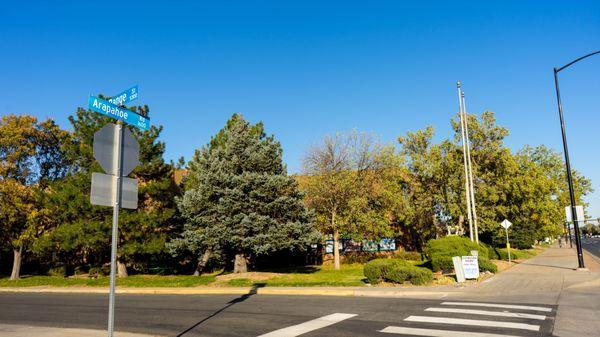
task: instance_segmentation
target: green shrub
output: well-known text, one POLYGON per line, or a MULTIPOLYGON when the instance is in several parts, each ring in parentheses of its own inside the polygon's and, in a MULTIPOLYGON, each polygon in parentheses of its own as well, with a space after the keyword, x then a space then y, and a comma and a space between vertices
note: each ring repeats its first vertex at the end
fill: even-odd
POLYGON ((393 258, 402 259, 400 260, 417 261, 421 261, 422 259, 421 253, 414 251, 400 251, 393 254, 393 258))
POLYGON ((394 266, 399 265, 407 265, 408 263, 402 260, 381 258, 379 259, 372 260, 365 264, 364 269, 364 274, 368 281, 372 284, 377 284, 385 280, 387 272, 394 266))
POLYGON ((374 252, 349 252, 344 254, 343 258, 343 262, 346 264, 352 264, 357 263, 364 264, 372 260, 377 259, 380 255, 374 252))
POLYGON ((443 238, 429 240, 426 247, 426 252, 430 259, 433 271, 448 270, 454 269, 453 268, 452 256, 470 256, 472 250, 477 250, 478 254, 481 259, 489 259, 488 254, 488 249, 483 245, 478 245, 467 238, 455 236, 448 236, 443 238))
POLYGON ((49 269, 48 271, 48 275, 50 276, 61 277, 66 277, 67 275, 66 267, 64 266, 57 266, 59 267, 54 267, 49 269))
MULTIPOLYGON (((513 260, 522 259, 527 259, 532 257, 536 254, 528 250, 511 249, 511 257, 513 260)), ((493 257, 499 260, 508 260, 508 252, 506 248, 495 248, 494 251, 493 257)))
POLYGON ((378 259, 368 262, 364 267, 364 274, 370 284, 377 284, 383 281, 398 283, 410 282, 416 285, 425 284, 433 279, 433 275, 430 270, 412 265, 403 260, 395 259, 378 259))
POLYGON ((414 266, 410 265, 399 265, 391 268, 388 272, 386 276, 386 281, 397 283, 403 283, 407 281, 414 285, 420 285, 425 284, 433 280, 433 273, 428 269, 414 266))
POLYGON ((488 271, 494 273, 498 272, 497 271, 497 266, 492 262, 488 259, 484 258, 479 258, 478 261, 480 271, 488 271))
POLYGON ((89 269, 88 276, 90 278, 97 278, 103 276, 104 276, 108 275, 104 273, 102 268, 100 267, 92 267, 89 269))

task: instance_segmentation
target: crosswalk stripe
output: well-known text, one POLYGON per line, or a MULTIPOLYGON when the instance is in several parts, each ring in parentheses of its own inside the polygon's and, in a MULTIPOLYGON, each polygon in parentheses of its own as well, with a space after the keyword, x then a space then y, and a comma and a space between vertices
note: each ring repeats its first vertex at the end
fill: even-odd
POLYGON ((431 329, 413 328, 405 327, 389 326, 379 332, 386 333, 409 335, 417 336, 438 337, 517 337, 519 336, 501 334, 470 332, 465 331, 443 330, 431 329))
POLYGON ((284 328, 277 330, 258 336, 259 337, 293 337, 328 326, 353 317, 358 315, 354 314, 335 313, 325 316, 296 325, 284 328))
POLYGON ((407 321, 429 323, 433 323, 452 324, 473 326, 496 327, 506 328, 521 329, 535 331, 539 331, 540 327, 539 325, 535 325, 522 323, 508 322, 495 321, 481 320, 461 319, 455 318, 437 317, 425 316, 410 316, 404 320, 407 321))
POLYGON ((533 306, 514 305, 504 304, 489 303, 469 302, 443 302, 442 305, 466 306, 471 306, 490 307, 499 308, 514 309, 529 310, 547 312, 551 312, 552 308, 533 306))
POLYGON ((425 309, 425 311, 435 312, 454 313, 468 314, 479 315, 493 316, 504 317, 511 317, 532 319, 541 320, 545 320, 546 316, 542 315, 530 314, 522 313, 504 312, 481 310, 468 309, 446 308, 440 308, 434 307, 425 309))

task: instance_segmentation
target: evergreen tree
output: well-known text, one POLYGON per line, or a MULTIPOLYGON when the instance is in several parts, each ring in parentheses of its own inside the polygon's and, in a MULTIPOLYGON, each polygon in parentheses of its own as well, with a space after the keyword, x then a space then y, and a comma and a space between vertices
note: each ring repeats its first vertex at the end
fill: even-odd
MULTIPOLYGON (((112 119, 85 109, 79 108, 74 116, 69 118, 73 128, 73 141, 66 147, 73 164, 68 177, 54 186, 52 199, 58 211, 55 215, 59 223, 54 230, 41 238, 35 247, 39 253, 49 255, 50 252, 64 264, 80 264, 101 265, 108 260, 110 247, 111 209, 104 207, 90 205, 89 196, 92 172, 104 172, 93 157, 93 134, 107 123, 114 123, 112 119)), ((127 276, 127 266, 142 272, 167 257, 165 243, 170 235, 178 230, 179 223, 176 212, 175 197, 180 191, 172 182, 173 166, 163 160, 165 144, 158 140, 162 130, 161 126, 153 126, 148 130, 144 131, 125 125, 130 128, 140 145, 140 164, 129 176, 138 179, 138 210, 121 210, 119 220, 119 239, 118 262, 119 277, 127 276)), ((137 106, 130 109, 141 115, 148 116, 149 110, 147 106, 137 106)))
POLYGON ((233 261, 234 272, 245 272, 252 257, 282 250, 305 250, 310 243, 317 241, 317 235, 313 229, 311 216, 302 203, 302 196, 298 189, 295 179, 287 175, 282 160, 282 151, 280 143, 275 140, 273 136, 266 136, 261 124, 251 125, 239 115, 234 115, 224 128, 212 139, 210 144, 197 151, 193 159, 188 165, 189 169, 186 179, 184 196, 178 200, 178 206, 185 220, 184 231, 180 238, 173 242, 173 248, 183 248, 198 253, 208 250, 222 254, 230 267, 233 261))

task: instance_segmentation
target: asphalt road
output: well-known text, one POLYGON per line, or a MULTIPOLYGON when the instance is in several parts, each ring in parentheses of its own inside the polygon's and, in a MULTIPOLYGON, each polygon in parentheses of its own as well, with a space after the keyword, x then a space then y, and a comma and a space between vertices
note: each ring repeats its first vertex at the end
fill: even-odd
MULTIPOLYGON (((117 295, 116 330, 172 336, 259 336, 269 333, 268 337, 285 337, 301 335, 305 337, 328 336, 412 336, 416 333, 446 330, 437 336, 481 337, 491 333, 495 336, 551 336, 556 308, 546 305, 527 304, 538 308, 490 307, 466 302, 446 303, 441 300, 368 298, 348 297, 291 296, 255 295, 236 296, 222 295, 117 295), (470 335, 464 332, 479 333, 470 335)), ((108 299, 106 295, 79 294, 20 293, 0 293, 0 324, 13 324, 41 326, 105 329, 108 299)))
POLYGON ((592 255, 594 255, 593 257, 596 261, 600 263, 600 238, 583 238, 582 241, 582 248, 592 255))

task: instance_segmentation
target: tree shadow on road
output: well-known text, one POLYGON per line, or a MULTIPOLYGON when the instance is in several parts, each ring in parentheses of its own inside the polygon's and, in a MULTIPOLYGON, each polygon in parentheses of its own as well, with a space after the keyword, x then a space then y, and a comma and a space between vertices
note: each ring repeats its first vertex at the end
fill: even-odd
POLYGON ((248 293, 243 295, 228 302, 225 306, 191 326, 182 332, 177 335, 177 337, 180 337, 185 335, 208 320, 218 315, 230 307, 238 303, 242 302, 246 300, 253 295, 257 294, 257 290, 262 287, 266 285, 265 283, 255 283, 252 288, 248 293))

